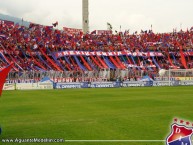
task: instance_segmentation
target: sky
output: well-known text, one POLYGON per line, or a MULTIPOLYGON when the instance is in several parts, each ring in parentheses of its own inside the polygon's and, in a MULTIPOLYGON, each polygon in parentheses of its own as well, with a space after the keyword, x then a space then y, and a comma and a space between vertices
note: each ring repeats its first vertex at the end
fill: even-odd
MULTIPOLYGON (((170 32, 174 29, 181 30, 179 29, 187 30, 187 28, 191 28, 193 25, 193 0, 89 0, 89 23, 90 31, 97 30, 107 30, 107 21, 111 24, 114 30, 120 31, 129 30, 132 32, 151 29, 151 25, 154 32, 170 32)), ((27 21, 28 21, 45 25, 50 25, 58 20, 59 28, 65 27, 76 28, 82 28, 82 0, 0 0, 0 13, 22 18, 27 21)))

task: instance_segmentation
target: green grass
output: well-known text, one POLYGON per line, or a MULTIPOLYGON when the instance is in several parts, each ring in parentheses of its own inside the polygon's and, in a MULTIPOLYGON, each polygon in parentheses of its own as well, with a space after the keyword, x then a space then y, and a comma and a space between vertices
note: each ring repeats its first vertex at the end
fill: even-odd
MULTIPOLYGON (((1 99, 0 97, 0 123, 3 130, 0 139, 11 138, 62 138, 68 140, 164 140, 170 132, 170 126, 174 117, 177 117, 193 121, 193 87, 145 87, 141 88, 134 88, 92 89, 77 89, 55 90, 20 91, 4 91, 1 99)), ((66 145, 146 145, 163 145, 166 143, 134 143, 136 142, 128 143, 90 143, 86 142, 78 143, 73 143, 65 142, 66 145)), ((22 143, 25 144, 30 145, 30 143, 22 143)), ((14 143, 6 143, 10 145, 14 143)), ((37 143, 31 143, 34 145, 37 143)))

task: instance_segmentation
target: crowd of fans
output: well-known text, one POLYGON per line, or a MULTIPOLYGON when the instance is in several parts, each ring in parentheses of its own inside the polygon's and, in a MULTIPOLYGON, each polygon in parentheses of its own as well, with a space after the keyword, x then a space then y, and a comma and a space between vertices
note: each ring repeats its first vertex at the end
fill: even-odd
MULTIPOLYGON (((166 33, 161 33, 155 34, 152 30, 146 31, 142 31, 139 33, 135 33, 131 34, 127 31, 113 34, 102 34, 100 35, 91 33, 85 34, 81 32, 71 33, 55 29, 49 26, 44 26, 32 23, 29 27, 27 27, 16 25, 7 25, 1 23, 0 28, 0 67, 7 66, 10 62, 14 62, 14 71, 28 71, 32 70, 41 71, 53 70, 60 71, 82 71, 82 69, 72 56, 62 57, 58 59, 53 58, 52 53, 62 51, 72 50, 77 51, 106 51, 104 52, 129 51, 132 53, 147 52, 145 53, 154 52, 154 54, 159 52, 163 54, 163 56, 155 56, 155 62, 149 55, 145 56, 123 56, 120 61, 124 67, 119 69, 127 69, 135 71, 142 70, 146 73, 152 72, 157 73, 158 69, 181 68, 193 68, 192 54, 193 48, 193 31, 189 30, 185 31, 166 33), (185 58, 182 63, 182 53, 185 58), (156 61, 158 65, 154 65, 156 61)), ((107 69, 102 65, 99 67, 94 60, 89 57, 85 60, 90 66, 91 70, 107 69)), ((78 57, 80 62, 84 67, 85 62, 78 57)), ((93 58, 97 60, 96 56, 93 58)))

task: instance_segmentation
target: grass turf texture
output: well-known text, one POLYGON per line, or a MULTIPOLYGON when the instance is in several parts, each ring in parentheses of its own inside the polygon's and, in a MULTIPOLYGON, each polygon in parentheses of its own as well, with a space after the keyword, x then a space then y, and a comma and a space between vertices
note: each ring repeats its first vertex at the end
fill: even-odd
MULTIPOLYGON (((62 138, 68 140, 139 140, 164 140, 170 132, 170 126, 174 117, 177 117, 193 121, 193 104, 193 87, 189 86, 190 87, 151 87, 129 88, 80 89, 52 90, 22 91, 4 91, 1 99, 0 97, 0 123, 3 130, 0 139, 11 138, 62 138)), ((76 143, 65 142, 66 145, 124 145, 128 144, 135 145, 164 145, 166 142, 142 143, 144 142, 136 143, 109 143, 105 142, 97 143, 76 143)), ((11 145, 12 143, 2 143, 11 145)), ((51 143, 55 145, 60 143, 51 143)), ((29 143, 22 143, 25 144, 31 144, 29 143)))

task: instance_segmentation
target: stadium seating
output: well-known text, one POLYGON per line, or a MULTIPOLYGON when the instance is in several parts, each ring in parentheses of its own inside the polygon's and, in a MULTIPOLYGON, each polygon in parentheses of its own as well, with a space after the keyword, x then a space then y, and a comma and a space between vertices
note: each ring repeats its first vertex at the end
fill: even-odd
POLYGON ((13 71, 45 71, 49 70, 60 71, 90 71, 102 69, 122 69, 120 70, 136 68, 138 70, 142 70, 146 72, 156 72, 160 69, 179 68, 193 68, 193 63, 192 59, 193 53, 193 32, 189 30, 169 33, 156 34, 151 31, 143 31, 140 33, 129 34, 128 32, 122 32, 114 34, 85 34, 84 36, 82 32, 72 33, 53 29, 53 27, 39 25, 31 23, 29 28, 17 25, 0 25, 0 69, 11 62, 14 62, 13 71))

